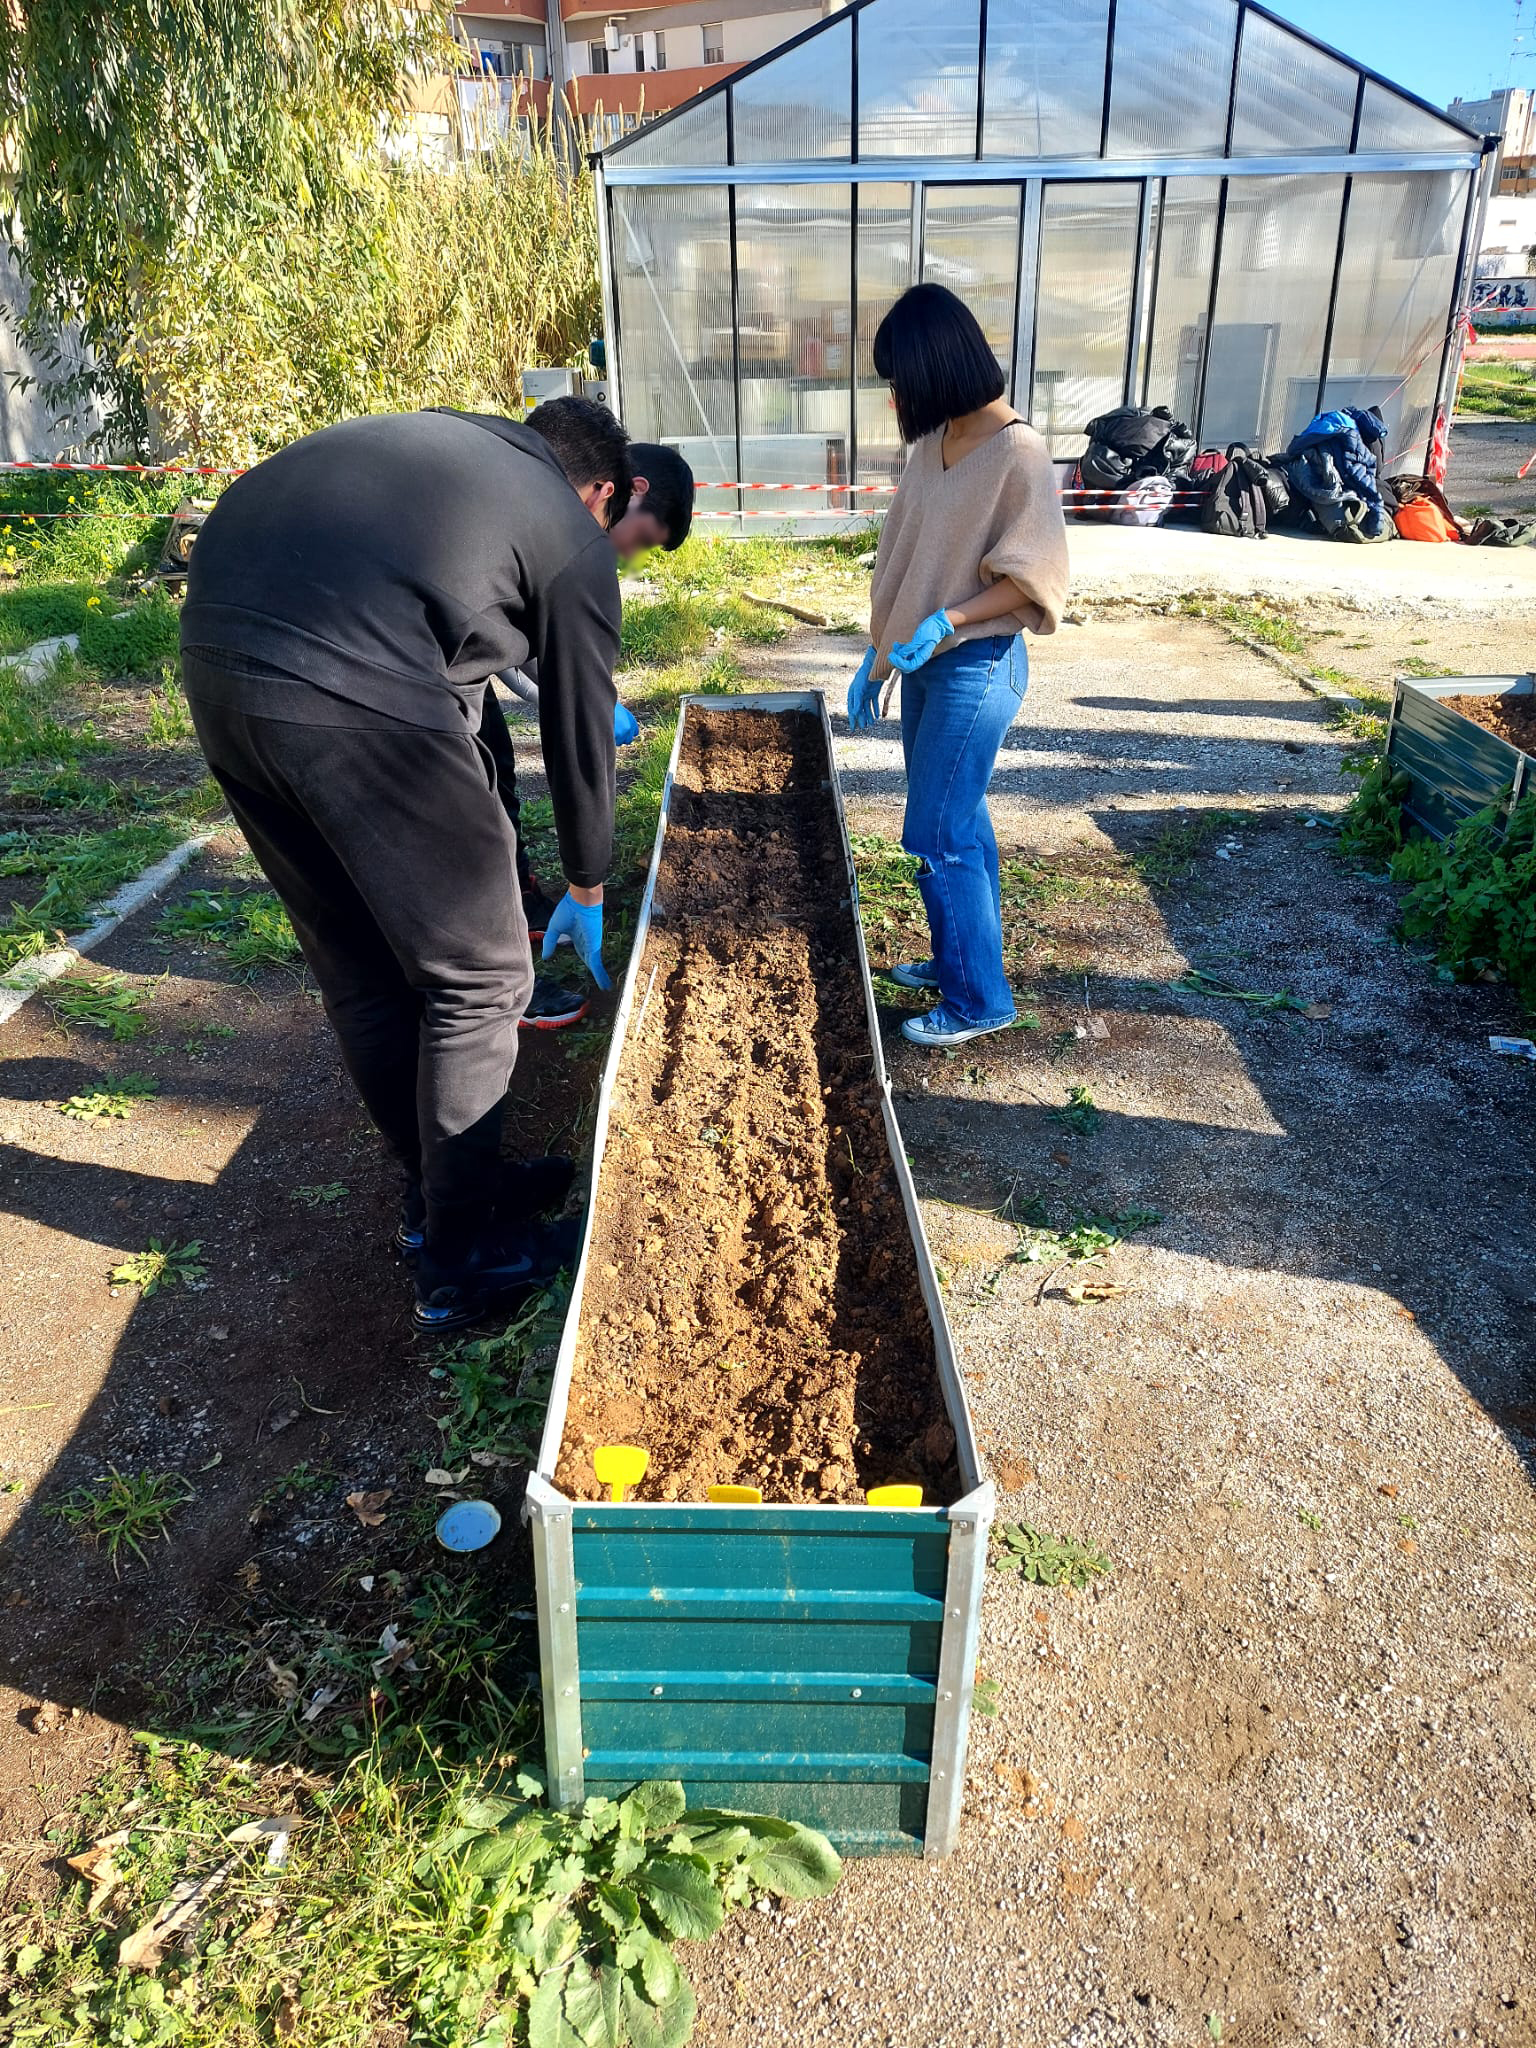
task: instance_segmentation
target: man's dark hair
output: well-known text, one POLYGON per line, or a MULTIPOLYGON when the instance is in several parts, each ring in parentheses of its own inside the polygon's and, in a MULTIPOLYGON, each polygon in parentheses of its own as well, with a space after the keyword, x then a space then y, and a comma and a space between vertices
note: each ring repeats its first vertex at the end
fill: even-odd
POLYGON ((646 479, 649 487, 640 506, 660 521, 667 535, 663 544, 668 552, 677 549, 687 537, 691 527, 695 494, 695 480, 690 466, 676 450, 660 444, 632 443, 629 451, 633 473, 646 479))
POLYGON ((594 401, 574 396, 564 396, 544 401, 528 415, 525 425, 546 440, 570 483, 579 490, 595 483, 612 480, 613 491, 606 507, 605 526, 624 514, 632 494, 633 472, 627 431, 608 408, 594 401))
POLYGON ((892 386, 901 440, 910 444, 1004 395, 1004 375, 974 315, 958 297, 940 285, 925 282, 908 289, 883 318, 874 336, 873 361, 876 374, 892 386))

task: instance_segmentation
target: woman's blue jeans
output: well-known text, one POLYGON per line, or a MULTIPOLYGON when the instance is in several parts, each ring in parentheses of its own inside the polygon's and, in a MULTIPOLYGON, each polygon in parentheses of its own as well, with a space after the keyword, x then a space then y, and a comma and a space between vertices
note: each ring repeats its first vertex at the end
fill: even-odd
POLYGON ((903 850, 919 859, 917 882, 929 920, 935 964, 945 1011, 964 1024, 989 1026, 1009 1022, 1017 1012, 1003 966, 998 850, 985 798, 999 747, 1024 698, 1029 668, 1022 635, 1001 635, 965 641, 901 680, 901 722, 908 791, 902 838, 903 850))

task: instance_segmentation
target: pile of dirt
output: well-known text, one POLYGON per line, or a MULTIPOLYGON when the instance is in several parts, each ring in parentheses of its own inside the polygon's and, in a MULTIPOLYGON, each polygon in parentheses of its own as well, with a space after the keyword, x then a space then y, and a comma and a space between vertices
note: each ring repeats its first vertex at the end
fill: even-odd
POLYGON ((954 1498, 959 1486, 917 1268, 886 1136, 874 1068, 821 729, 812 717, 690 711, 656 900, 662 920, 649 933, 638 985, 650 994, 619 1071, 602 1174, 558 1484, 572 1497, 599 1498, 590 1452, 600 1442, 637 1442, 651 1453, 639 1498, 702 1500, 710 1483, 757 1484, 768 1501, 856 1501, 871 1485, 915 1479, 930 1501, 954 1498))
POLYGON ((1536 756, 1536 694, 1519 695, 1468 695, 1441 699, 1445 707, 1457 712, 1527 753, 1536 756))

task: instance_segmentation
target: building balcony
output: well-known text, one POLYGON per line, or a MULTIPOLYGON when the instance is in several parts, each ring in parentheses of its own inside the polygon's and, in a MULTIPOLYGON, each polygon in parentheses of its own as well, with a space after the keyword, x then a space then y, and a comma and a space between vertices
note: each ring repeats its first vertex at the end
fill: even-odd
POLYGON ((665 112, 742 68, 739 64, 725 63, 655 71, 576 75, 569 83, 572 108, 577 114, 653 115, 665 112))

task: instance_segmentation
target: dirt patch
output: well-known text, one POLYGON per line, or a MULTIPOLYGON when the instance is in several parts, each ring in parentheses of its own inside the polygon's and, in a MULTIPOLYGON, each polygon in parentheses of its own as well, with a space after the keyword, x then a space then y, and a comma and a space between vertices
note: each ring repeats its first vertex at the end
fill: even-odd
POLYGON ((1500 737, 1528 754, 1536 754, 1536 696, 1500 696, 1468 695, 1441 699, 1443 705, 1500 737))
POLYGON ((850 1501, 873 1484, 916 1479, 931 1499, 953 1497, 957 1482, 928 1323, 868 1052, 865 1013, 817 722, 809 717, 692 713, 657 893, 666 920, 649 934, 639 981, 648 1010, 621 1066, 598 1206, 559 1484, 578 1498, 599 1494, 589 1454, 596 1443, 633 1440, 652 1454, 640 1498, 701 1500, 711 1482, 755 1483, 774 1501, 850 1501))

